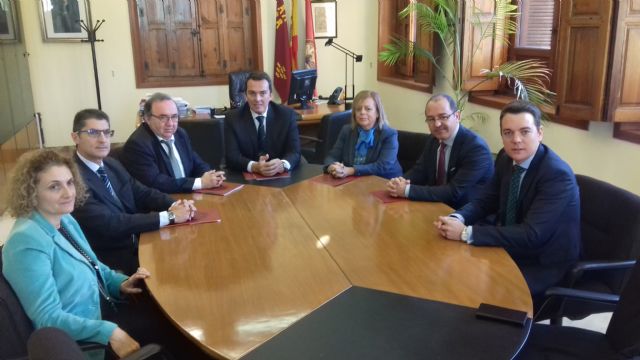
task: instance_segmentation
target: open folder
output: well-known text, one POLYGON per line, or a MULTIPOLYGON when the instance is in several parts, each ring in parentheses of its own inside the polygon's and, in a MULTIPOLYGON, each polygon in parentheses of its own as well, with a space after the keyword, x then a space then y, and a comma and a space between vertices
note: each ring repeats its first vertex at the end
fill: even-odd
POLYGON ((194 192, 221 196, 225 196, 230 194, 241 189, 244 185, 243 184, 229 183, 224 182, 221 186, 215 188, 203 189, 195 190, 194 192))
POLYGON ((259 174, 255 173, 243 172, 243 176, 245 180, 249 181, 250 180, 259 180, 257 181, 266 180, 281 178, 288 178, 291 176, 289 172, 286 171, 281 173, 270 176, 266 176, 259 174))
POLYGON ((189 221, 182 223, 176 223, 166 227, 173 227, 183 225, 192 225, 204 223, 221 222, 221 217, 219 213, 216 209, 208 209, 206 210, 200 210, 196 211, 195 216, 189 221))

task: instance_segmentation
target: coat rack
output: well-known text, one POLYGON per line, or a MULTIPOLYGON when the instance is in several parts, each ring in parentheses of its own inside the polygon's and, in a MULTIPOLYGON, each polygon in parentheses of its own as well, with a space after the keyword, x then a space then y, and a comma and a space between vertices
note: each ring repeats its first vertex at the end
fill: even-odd
MULTIPOLYGON (((87 39, 83 39, 82 42, 89 42, 91 46, 93 65, 97 99, 98 109, 102 110, 101 101, 99 80, 95 46, 95 42, 101 42, 105 41, 101 39, 97 39, 96 34, 99 29, 105 21, 104 19, 98 20, 93 24, 92 23, 91 17, 89 14, 88 24, 83 21, 84 20, 79 20, 82 29, 87 32, 87 39)), ((89 1, 86 2, 87 5, 88 13, 91 14, 91 11, 89 1)))

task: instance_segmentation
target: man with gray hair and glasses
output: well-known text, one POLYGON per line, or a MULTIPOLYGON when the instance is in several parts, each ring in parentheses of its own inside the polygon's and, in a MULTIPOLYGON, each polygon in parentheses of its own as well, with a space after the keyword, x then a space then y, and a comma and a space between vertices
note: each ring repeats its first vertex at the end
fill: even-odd
POLYGON ((190 139, 186 131, 178 126, 179 116, 175 101, 167 94, 155 93, 146 102, 144 106, 143 122, 130 136, 124 146, 120 159, 131 175, 139 181, 146 185, 167 193, 188 193, 195 190, 219 187, 225 179, 224 172, 212 170, 208 164, 198 155, 192 147, 190 139))
POLYGON ((425 121, 430 131, 423 153, 412 169, 405 173, 404 177, 392 178, 387 184, 387 190, 392 197, 403 197, 419 201, 442 202, 455 209, 459 208, 467 203, 482 185, 486 183, 493 173, 493 166, 491 153, 485 141, 477 135, 460 124, 460 114, 455 101, 447 94, 436 94, 428 100, 425 109, 425 121))

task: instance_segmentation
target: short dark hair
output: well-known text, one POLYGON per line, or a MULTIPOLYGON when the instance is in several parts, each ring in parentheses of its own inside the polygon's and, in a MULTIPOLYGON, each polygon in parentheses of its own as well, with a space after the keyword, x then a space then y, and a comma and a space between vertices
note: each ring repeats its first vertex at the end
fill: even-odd
POLYGON ((269 75, 265 72, 261 72, 256 71, 256 72, 250 72, 245 83, 245 93, 248 86, 248 82, 249 80, 256 81, 260 81, 264 80, 268 81, 269 91, 272 92, 272 81, 269 75))
POLYGON ((77 112, 74 118, 72 131, 75 132, 82 130, 85 125, 86 120, 92 119, 101 120, 106 120, 110 125, 110 120, 108 115, 104 111, 97 109, 93 109, 85 109, 77 112))
MULTIPOLYGON (((148 118, 151 114, 151 111, 153 103, 164 101, 173 101, 175 105, 175 101, 167 94, 159 92, 157 92, 153 94, 146 101, 143 108, 143 114, 144 118, 148 118)), ((177 105, 176 103, 176 107, 177 109, 177 105)))
POLYGON ((427 105, 432 102, 444 99, 445 100, 447 101, 450 107, 451 111, 456 112, 458 111, 457 103, 456 102, 450 95, 443 93, 439 93, 430 97, 426 105, 427 105))
POLYGON ((541 125, 541 111, 537 106, 530 102, 523 100, 515 100, 508 104, 501 110, 500 117, 500 128, 501 126, 503 117, 507 114, 516 114, 527 113, 531 114, 534 120, 534 124, 537 129, 540 129, 541 125))

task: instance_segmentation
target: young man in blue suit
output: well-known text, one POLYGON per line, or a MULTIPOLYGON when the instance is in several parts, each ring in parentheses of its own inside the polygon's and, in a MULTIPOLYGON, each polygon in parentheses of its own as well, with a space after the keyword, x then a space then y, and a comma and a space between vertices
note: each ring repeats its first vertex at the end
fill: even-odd
POLYGON ((246 90, 247 102, 239 109, 225 120, 225 132, 226 166, 230 169, 237 171, 245 171, 270 176, 294 169, 300 161, 300 148, 298 130, 296 123, 298 116, 292 109, 284 106, 278 105, 271 101, 272 93, 272 83, 270 77, 265 72, 253 72, 247 77, 246 90))
POLYGON ((124 146, 120 160, 134 178, 146 185, 167 193, 187 193, 195 190, 218 187, 224 180, 224 172, 211 170, 209 165, 193 150, 189 136, 184 129, 178 127, 179 118, 176 102, 169 96, 162 93, 155 93, 146 102, 144 106, 143 122, 130 136, 124 146))
POLYGON ((495 164, 495 174, 476 199, 451 215, 441 217, 435 223, 441 235, 447 239, 463 241, 476 246, 501 246, 509 253, 521 270, 528 284, 534 300, 534 306, 539 306, 546 289, 557 284, 563 277, 568 267, 578 259, 580 248, 580 205, 578 189, 574 174, 568 164, 541 142, 543 135, 540 121, 541 113, 535 105, 522 101, 515 101, 503 108, 500 117, 500 129, 504 147, 498 154, 495 164))
POLYGON ((485 141, 477 135, 460 124, 460 113, 454 100, 448 94, 436 94, 428 100, 425 109, 425 120, 430 131, 423 153, 413 168, 402 177, 394 178, 387 183, 387 189, 390 195, 396 197, 405 197, 412 200, 438 202, 443 202, 455 209, 459 208, 466 204, 489 179, 493 173, 493 160, 489 149, 485 141))
POLYGON ((109 157, 110 141, 113 132, 110 128, 108 115, 100 110, 86 109, 77 113, 74 119, 72 137, 76 147, 74 158, 78 165, 79 171, 88 189, 88 197, 84 205, 76 208, 72 214, 79 223, 93 250, 101 261, 113 269, 120 270, 129 275, 136 272, 138 264, 137 252, 138 236, 140 232, 151 231, 170 224, 186 222, 194 215, 195 208, 191 200, 174 200, 165 194, 145 186, 134 179, 117 160, 109 157))

